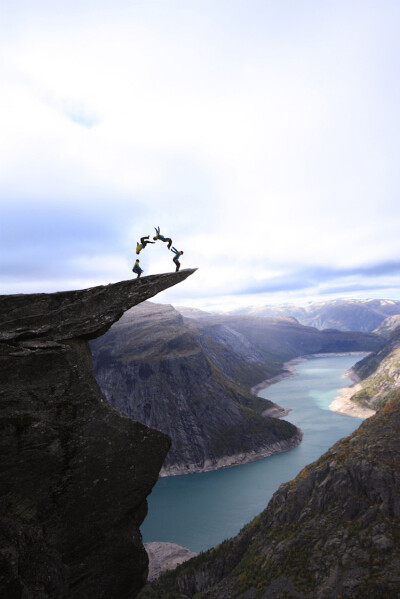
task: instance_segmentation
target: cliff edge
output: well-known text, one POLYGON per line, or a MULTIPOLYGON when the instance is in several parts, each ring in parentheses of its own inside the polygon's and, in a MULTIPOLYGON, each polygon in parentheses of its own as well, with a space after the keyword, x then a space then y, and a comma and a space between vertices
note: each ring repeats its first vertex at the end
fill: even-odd
POLYGON ((102 394, 93 375, 91 355, 87 341, 101 335, 131 307, 182 281, 195 271, 187 269, 176 273, 161 274, 83 290, 43 294, 0 296, 0 428, 0 596, 11 599, 116 598, 133 598, 147 579, 148 560, 138 528, 148 512, 146 498, 156 481, 170 444, 168 436, 131 420, 110 406, 102 394))

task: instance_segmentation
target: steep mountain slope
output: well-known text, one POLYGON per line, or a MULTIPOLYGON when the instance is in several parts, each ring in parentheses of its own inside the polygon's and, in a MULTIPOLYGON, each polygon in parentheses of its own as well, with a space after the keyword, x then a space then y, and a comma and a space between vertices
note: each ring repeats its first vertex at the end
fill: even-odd
MULTIPOLYGON (((355 351, 369 351, 382 346, 382 339, 372 333, 347 332, 328 329, 321 331, 315 328, 302 325, 295 320, 287 317, 277 318, 252 317, 246 316, 236 317, 232 316, 213 319, 214 323, 222 323, 246 337, 251 344, 266 355, 273 363, 278 364, 298 356, 319 353, 348 352, 355 351)), ((203 319, 198 324, 202 327, 203 319)))
POLYGON ((46 294, 0 296, 0 558, 0 596, 9 599, 132 599, 146 580, 148 560, 138 528, 148 512, 146 498, 156 481, 170 442, 166 436, 120 414, 106 402, 94 378, 87 340, 102 334, 130 307, 183 280, 194 271, 187 270, 176 273, 152 276, 84 290, 46 294))
POLYGON ((299 356, 321 353, 347 352, 358 351, 372 351, 380 348, 384 342, 382 338, 374 333, 347 332, 329 329, 321 331, 313 327, 306 327, 290 317, 278 317, 272 318, 262 317, 214 315, 210 313, 206 319, 204 315, 200 318, 185 318, 185 322, 189 324, 203 335, 213 337, 221 326, 237 333, 247 340, 251 347, 261 354, 269 368, 272 375, 282 371, 282 363, 299 356))
POLYGON ((365 420, 357 431, 337 443, 317 461, 304 469, 294 480, 280 487, 265 510, 240 532, 238 536, 191 560, 147 586, 140 592, 140 599, 202 599, 209 596, 215 599, 273 599, 277 598, 318 599, 390 599, 400 596, 400 459, 400 403, 398 398, 373 417, 365 420))
POLYGON ((264 357, 251 346, 246 339, 234 331, 218 326, 213 337, 200 335, 195 326, 185 324, 183 318, 173 307, 147 303, 129 310, 105 336, 91 343, 95 373, 100 386, 110 403, 131 417, 163 431, 172 438, 172 446, 163 466, 163 474, 179 474, 197 471, 204 471, 255 459, 291 448, 301 441, 301 432, 286 421, 260 416, 272 403, 252 396, 240 383, 252 377, 262 380, 275 371, 263 365, 264 357))
POLYGON ((299 432, 286 422, 261 416, 272 404, 249 394, 249 388, 283 371, 283 362, 300 355, 318 352, 373 350, 383 342, 378 335, 348 332, 324 331, 302 326, 293 319, 285 318, 276 319, 214 316, 200 319, 184 318, 171 306, 158 305, 147 302, 131 310, 101 338, 91 343, 96 379, 110 403, 131 417, 168 434, 172 440, 172 446, 163 468, 163 474, 176 474, 213 469, 255 459, 292 447, 300 441, 299 432))
POLYGON ((395 315, 387 317, 373 332, 386 338, 389 338, 398 327, 400 327, 400 314, 395 314, 395 315))
POLYGON ((361 379, 359 383, 361 389, 351 397, 352 401, 375 410, 385 406, 392 399, 397 397, 400 392, 400 327, 397 327, 381 349, 371 354, 355 365, 353 369, 354 373, 361 379))
POLYGON ((358 331, 369 332, 379 326, 386 317, 396 314, 400 314, 400 301, 392 300, 378 299, 376 300, 341 300, 313 303, 305 307, 290 305, 266 306, 254 308, 242 308, 230 313, 238 315, 248 315, 260 317, 272 317, 287 316, 296 318, 301 324, 322 329, 332 328, 345 331, 358 331))

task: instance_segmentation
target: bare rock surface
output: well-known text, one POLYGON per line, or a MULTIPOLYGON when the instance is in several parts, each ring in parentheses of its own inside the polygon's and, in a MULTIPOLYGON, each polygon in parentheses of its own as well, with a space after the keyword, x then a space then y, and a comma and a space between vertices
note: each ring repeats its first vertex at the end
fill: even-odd
POLYGON ((46 294, 0 296, 0 596, 9 599, 121 599, 134 597, 146 580, 148 563, 139 528, 147 512, 146 498, 156 481, 171 442, 167 436, 130 419, 111 407, 102 394, 93 375, 91 355, 87 340, 102 334, 130 307, 185 279, 194 270, 184 270, 177 273, 157 275, 84 290, 46 294))
POLYGON ((175 569, 179 565, 197 555, 198 554, 185 547, 173 543, 165 542, 151 542, 143 544, 149 557, 149 573, 148 580, 152 581, 158 578, 163 572, 175 569))

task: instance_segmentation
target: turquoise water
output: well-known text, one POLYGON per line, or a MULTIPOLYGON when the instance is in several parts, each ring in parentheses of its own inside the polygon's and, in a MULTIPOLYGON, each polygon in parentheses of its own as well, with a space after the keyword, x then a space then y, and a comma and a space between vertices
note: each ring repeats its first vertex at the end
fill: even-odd
POLYGON ((163 541, 177 543, 197 552, 205 550, 237 534, 241 528, 265 508, 269 500, 280 484, 294 478, 304 466, 314 461, 338 440, 352 433, 361 423, 362 419, 339 415, 329 411, 329 405, 338 393, 338 389, 351 384, 351 380, 342 376, 362 355, 314 357, 296 365, 296 376, 277 383, 262 391, 259 395, 292 410, 286 419, 302 429, 304 434, 302 443, 292 450, 240 466, 206 473, 160 478, 148 499, 149 513, 141 528, 144 542, 163 541))

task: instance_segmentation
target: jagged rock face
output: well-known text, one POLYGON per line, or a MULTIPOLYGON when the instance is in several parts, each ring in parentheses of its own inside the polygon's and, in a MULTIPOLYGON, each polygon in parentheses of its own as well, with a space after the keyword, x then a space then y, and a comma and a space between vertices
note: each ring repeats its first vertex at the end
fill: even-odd
POLYGON ((397 327, 380 350, 371 354, 355 365, 353 370, 360 379, 361 390, 354 394, 351 399, 357 403, 375 410, 384 406, 393 399, 399 396, 400 392, 400 327, 397 327))
POLYGON ((226 342, 218 346, 224 357, 213 362, 216 340, 212 352, 209 339, 185 324, 181 315, 171 306, 156 305, 148 302, 132 309, 101 338, 91 343, 96 377, 109 402, 134 419, 163 431, 171 437, 172 445, 161 472, 165 474, 179 474, 209 470, 261 457, 293 447, 301 441, 301 432, 288 422, 261 417, 261 412, 273 404, 252 396, 233 381, 233 374, 238 372, 239 368, 258 374, 258 380, 265 378, 269 371, 262 363, 263 357, 253 349, 249 350, 249 343, 236 332, 217 327, 218 339, 226 342), (233 361, 235 368, 222 368, 233 361), (228 339, 234 349, 227 348, 228 339), (248 364, 243 365, 246 352, 248 364))
POLYGON ((131 306, 181 281, 194 271, 154 276, 81 291, 0 297, 0 371, 1 375, 0 450, 0 596, 10 599, 66 599, 133 598, 146 579, 148 561, 138 528, 147 513, 146 498, 156 481, 170 442, 166 436, 126 417, 111 407, 101 393, 93 374, 90 350, 86 340, 101 334, 131 306))
POLYGON ((353 434, 337 443, 315 463, 307 467, 292 481, 281 486, 271 500, 266 510, 240 532, 238 536, 191 560, 144 589, 140 596, 147 599, 165 599, 173 595, 176 599, 208 597, 227 599, 234 597, 241 599, 274 599, 278 597, 312 599, 338 599, 392 598, 400 596, 400 436, 400 400, 397 399, 361 425, 353 434))

